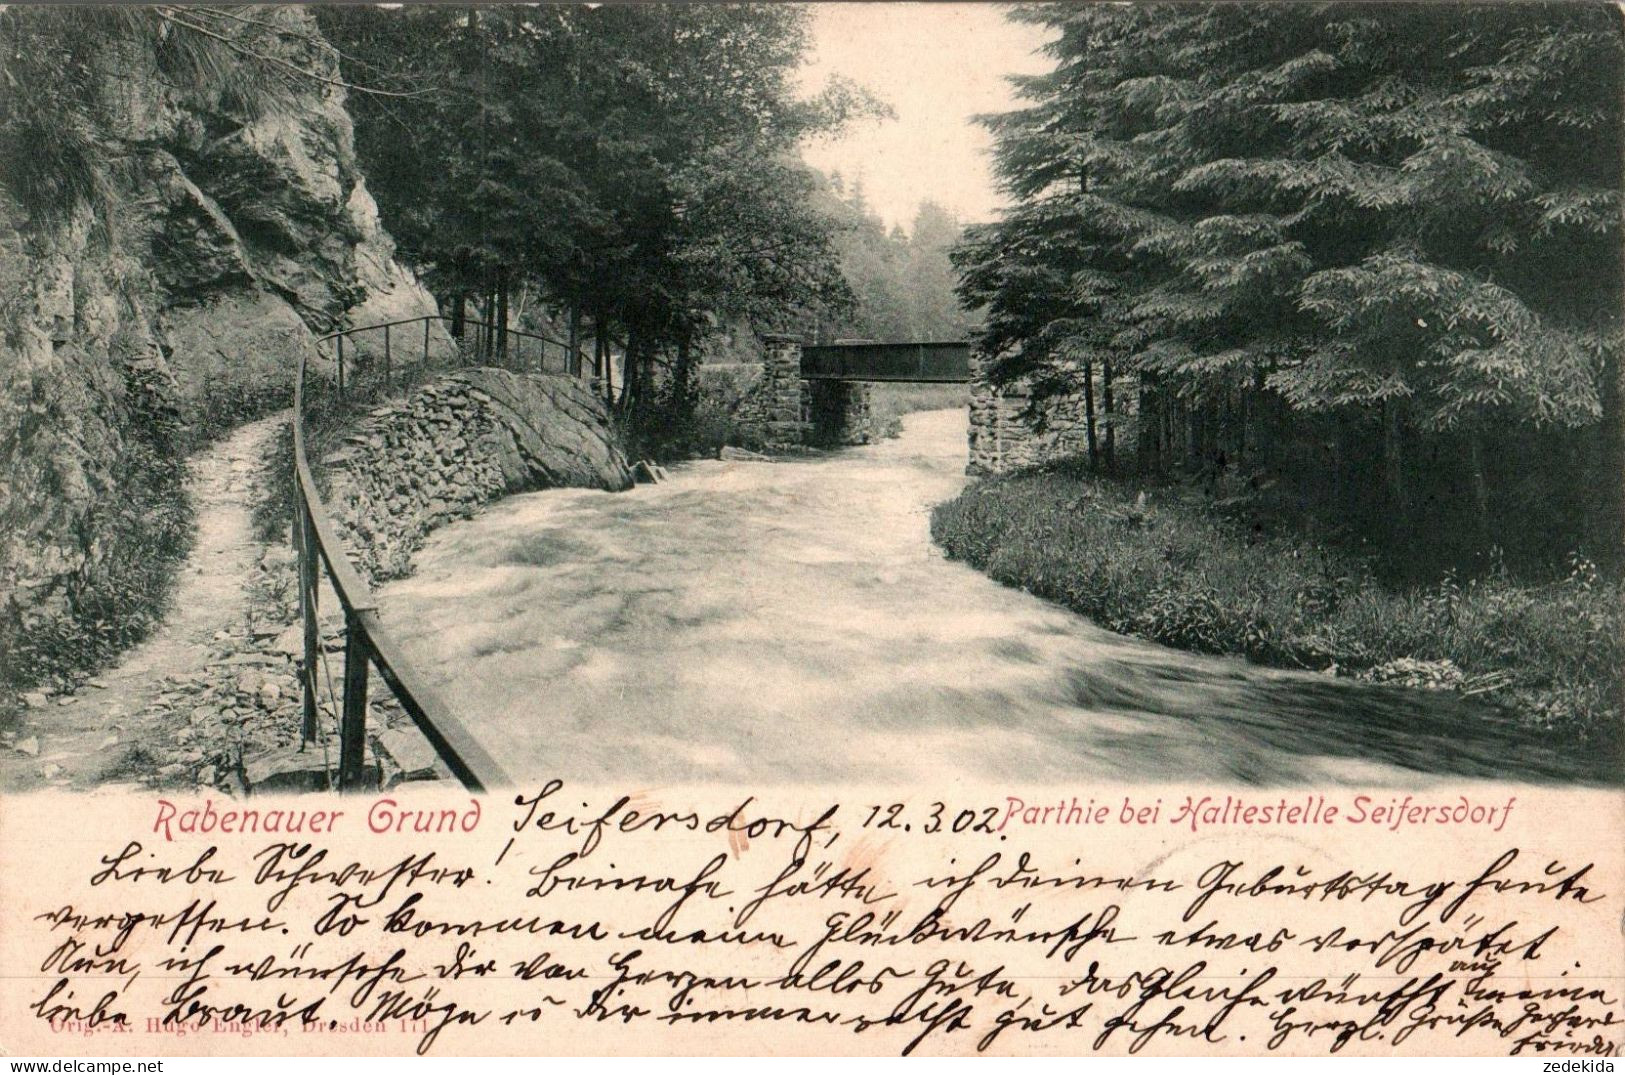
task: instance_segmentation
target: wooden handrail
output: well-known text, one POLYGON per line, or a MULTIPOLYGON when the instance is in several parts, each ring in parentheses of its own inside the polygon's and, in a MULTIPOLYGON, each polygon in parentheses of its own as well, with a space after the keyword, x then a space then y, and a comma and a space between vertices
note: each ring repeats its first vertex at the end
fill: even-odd
MULTIPOLYGON (((292 539, 297 556, 300 612, 304 631, 304 665, 301 676, 303 711, 302 736, 307 743, 317 736, 317 663, 320 659, 319 580, 323 568, 344 612, 346 665, 340 716, 339 789, 353 790, 361 785, 365 761, 365 729, 369 667, 376 667, 383 681, 456 778, 469 790, 480 791, 511 782, 493 756, 481 744, 442 696, 409 664, 402 649, 379 617, 375 595, 349 560, 309 467, 303 420, 308 351, 300 355, 296 376, 292 425, 296 500, 292 539)), ((429 352, 428 323, 452 319, 436 314, 341 330, 318 338, 318 343, 338 340, 340 386, 343 382, 343 339, 357 333, 423 322, 425 360, 429 352)), ((571 345, 546 336, 510 329, 509 333, 574 349, 571 345)), ((564 375, 581 375, 580 353, 568 355, 564 375)), ((466 321, 490 331, 496 331, 488 322, 466 321)))

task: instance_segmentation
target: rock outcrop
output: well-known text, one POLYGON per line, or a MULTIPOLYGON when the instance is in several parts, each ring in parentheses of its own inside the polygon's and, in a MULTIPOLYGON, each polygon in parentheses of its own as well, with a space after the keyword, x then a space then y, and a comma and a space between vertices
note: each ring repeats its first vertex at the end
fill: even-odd
MULTIPOLYGON (((85 140, 81 160, 98 162, 97 197, 55 207, 40 204, 13 159, 0 181, 0 655, 0 695, 49 661, 41 640, 130 625, 148 581, 131 583, 132 557, 161 558, 184 546, 185 519, 164 516, 181 480, 173 463, 200 435, 288 403, 295 364, 303 353, 321 366, 314 339, 337 328, 435 313, 433 298, 399 265, 358 169, 337 61, 306 10, 280 6, 232 23, 243 47, 300 70, 274 99, 249 108, 231 100, 232 71, 208 81, 222 88, 181 88, 163 69, 164 37, 131 32, 116 11, 88 14, 76 52, 85 67, 71 90, 75 121, 60 133, 85 140)), ((11 8, 0 17, 17 20, 57 18, 47 11, 11 8)), ((431 336, 435 351, 450 349, 450 339, 438 328, 431 336)))
POLYGON ((628 462, 616 444, 603 402, 584 382, 565 376, 516 373, 502 369, 484 368, 456 372, 430 382, 400 401, 376 409, 346 439, 344 446, 324 458, 330 474, 326 502, 353 559, 374 581, 403 576, 409 571, 411 558, 429 532, 450 521, 469 516, 482 505, 512 493, 558 487, 580 487, 619 491, 633 485, 628 462))

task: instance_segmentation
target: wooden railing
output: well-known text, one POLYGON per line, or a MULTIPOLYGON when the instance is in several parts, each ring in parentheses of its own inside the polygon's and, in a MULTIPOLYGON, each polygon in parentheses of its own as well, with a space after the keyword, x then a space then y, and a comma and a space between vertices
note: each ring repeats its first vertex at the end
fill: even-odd
MULTIPOLYGON (((292 424, 296 496, 293 530, 303 642, 301 739, 309 745, 324 737, 320 684, 327 666, 318 612, 323 571, 342 609, 344 619, 342 688, 335 688, 327 676, 339 743, 338 788, 351 791, 364 785, 369 672, 373 668, 452 773, 466 787, 477 792, 509 782, 502 768, 437 691, 408 663, 397 641, 380 619, 373 592, 350 563, 310 470, 303 418, 306 396, 307 361, 302 355, 297 373, 292 424)), ((344 330, 322 337, 317 344, 336 344, 336 387, 341 397, 356 386, 357 375, 380 375, 386 388, 394 383, 396 342, 406 336, 417 342, 416 324, 422 323, 422 366, 432 367, 431 322, 451 319, 433 315, 344 330), (382 354, 361 373, 352 353, 347 371, 345 343, 364 333, 382 333, 382 354)), ((505 334, 485 322, 467 321, 475 336, 469 349, 473 361, 453 360, 446 365, 500 365, 534 372, 582 375, 582 359, 575 344, 509 328, 505 334), (554 370, 547 369, 549 343, 562 352, 554 370), (525 361, 524 341, 531 341, 529 361, 525 361)))

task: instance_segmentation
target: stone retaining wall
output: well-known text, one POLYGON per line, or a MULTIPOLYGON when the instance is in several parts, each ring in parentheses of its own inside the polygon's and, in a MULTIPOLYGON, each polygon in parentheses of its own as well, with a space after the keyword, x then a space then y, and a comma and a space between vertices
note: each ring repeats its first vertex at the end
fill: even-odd
POLYGON ((426 535, 445 523, 472 515, 481 506, 509 494, 554 487, 581 487, 620 491, 633 485, 627 461, 616 443, 605 406, 586 383, 574 378, 482 368, 456 372, 431 381, 400 401, 375 409, 335 452, 325 458, 330 478, 326 502, 355 563, 375 582, 403 576, 426 535))

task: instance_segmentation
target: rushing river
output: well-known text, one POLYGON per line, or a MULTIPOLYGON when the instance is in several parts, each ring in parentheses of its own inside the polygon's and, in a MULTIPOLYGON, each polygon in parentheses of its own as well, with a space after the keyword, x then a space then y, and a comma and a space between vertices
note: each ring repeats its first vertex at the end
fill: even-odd
POLYGON ((384 587, 380 605, 418 667, 435 681, 515 779, 547 776, 647 784, 711 780, 886 783, 957 777, 1011 783, 1155 780, 1417 785, 1442 777, 1572 778, 1573 773, 1539 738, 1514 733, 1494 712, 1445 695, 1380 688, 1183 653, 1105 632, 1087 620, 945 559, 928 538, 928 509, 962 488, 966 449, 963 411, 908 415, 903 437, 872 447, 779 462, 698 462, 673 469, 671 481, 620 494, 567 490, 516 496, 434 535, 418 558, 416 576, 384 587))

